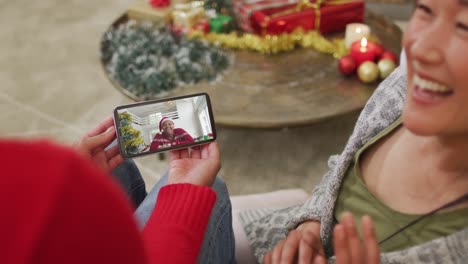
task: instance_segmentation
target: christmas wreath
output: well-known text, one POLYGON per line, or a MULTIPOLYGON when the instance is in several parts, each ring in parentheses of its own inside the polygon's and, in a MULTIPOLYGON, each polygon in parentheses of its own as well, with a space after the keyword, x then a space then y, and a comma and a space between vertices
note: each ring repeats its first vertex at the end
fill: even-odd
POLYGON ((112 28, 103 35, 101 46, 102 61, 111 78, 118 82, 122 88, 126 89, 132 94, 142 99, 151 99, 179 86, 194 84, 201 81, 213 81, 219 78, 223 71, 227 69, 230 64, 231 57, 220 49, 202 40, 188 39, 182 35, 177 35, 163 25, 148 23, 138 23, 131 20, 115 28, 112 28))

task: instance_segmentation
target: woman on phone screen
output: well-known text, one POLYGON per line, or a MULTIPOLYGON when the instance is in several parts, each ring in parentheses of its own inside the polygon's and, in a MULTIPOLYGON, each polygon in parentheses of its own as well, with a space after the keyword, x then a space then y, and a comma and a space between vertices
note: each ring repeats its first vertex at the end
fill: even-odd
POLYGON ((195 142, 191 135, 181 128, 174 128, 174 122, 168 118, 164 116, 159 123, 159 128, 162 133, 157 133, 153 139, 152 144, 151 142, 150 150, 156 150, 160 148, 165 148, 176 145, 187 144, 195 142))

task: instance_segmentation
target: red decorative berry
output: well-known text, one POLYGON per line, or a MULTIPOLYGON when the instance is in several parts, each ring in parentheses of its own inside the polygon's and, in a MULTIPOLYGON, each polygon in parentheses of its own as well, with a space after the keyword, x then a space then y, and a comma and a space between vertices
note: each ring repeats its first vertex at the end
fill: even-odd
POLYGON ((350 75, 354 73, 357 67, 355 60, 350 56, 352 55, 345 55, 347 56, 343 56, 339 61, 339 64, 338 64, 340 72, 346 76, 350 75))
POLYGON ((392 61, 396 64, 398 65, 398 58, 396 54, 392 52, 387 50, 387 51, 384 52, 380 58, 380 60, 387 59, 391 60, 392 61))

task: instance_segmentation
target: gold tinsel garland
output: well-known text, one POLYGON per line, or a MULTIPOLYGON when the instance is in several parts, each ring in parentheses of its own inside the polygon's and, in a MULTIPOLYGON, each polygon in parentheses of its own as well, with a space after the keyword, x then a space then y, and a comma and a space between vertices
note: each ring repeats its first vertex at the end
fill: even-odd
POLYGON ((259 52, 263 54, 276 54, 282 52, 291 51, 297 47, 310 48, 322 53, 331 54, 336 58, 340 58, 349 52, 345 46, 343 38, 337 38, 329 40, 324 37, 317 31, 305 31, 301 28, 299 28, 290 33, 285 33, 278 35, 272 35, 260 36, 248 33, 239 34, 236 32, 232 32, 227 34, 210 32, 211 33, 206 34, 200 31, 194 31, 189 34, 189 38, 198 38, 203 39, 215 45, 240 50, 249 50, 259 52))

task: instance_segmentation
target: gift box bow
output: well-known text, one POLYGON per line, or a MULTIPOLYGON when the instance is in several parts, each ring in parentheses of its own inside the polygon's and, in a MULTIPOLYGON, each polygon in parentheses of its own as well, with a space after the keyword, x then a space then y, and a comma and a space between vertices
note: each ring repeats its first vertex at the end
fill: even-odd
POLYGON ((297 3, 294 7, 283 10, 270 15, 266 15, 263 20, 261 24, 262 28, 266 28, 270 20, 287 15, 297 13, 305 10, 312 9, 315 11, 315 19, 313 28, 318 29, 320 28, 321 18, 321 8, 325 6, 333 6, 353 3, 362 1, 360 0, 317 0, 314 2, 310 2, 306 0, 302 0, 301 2, 297 3))
POLYGON ((175 4, 172 11, 172 19, 175 26, 190 27, 196 24, 197 21, 201 19, 205 16, 204 11, 203 5, 204 5, 202 1, 193 1, 193 2, 182 4, 184 3, 175 4))

